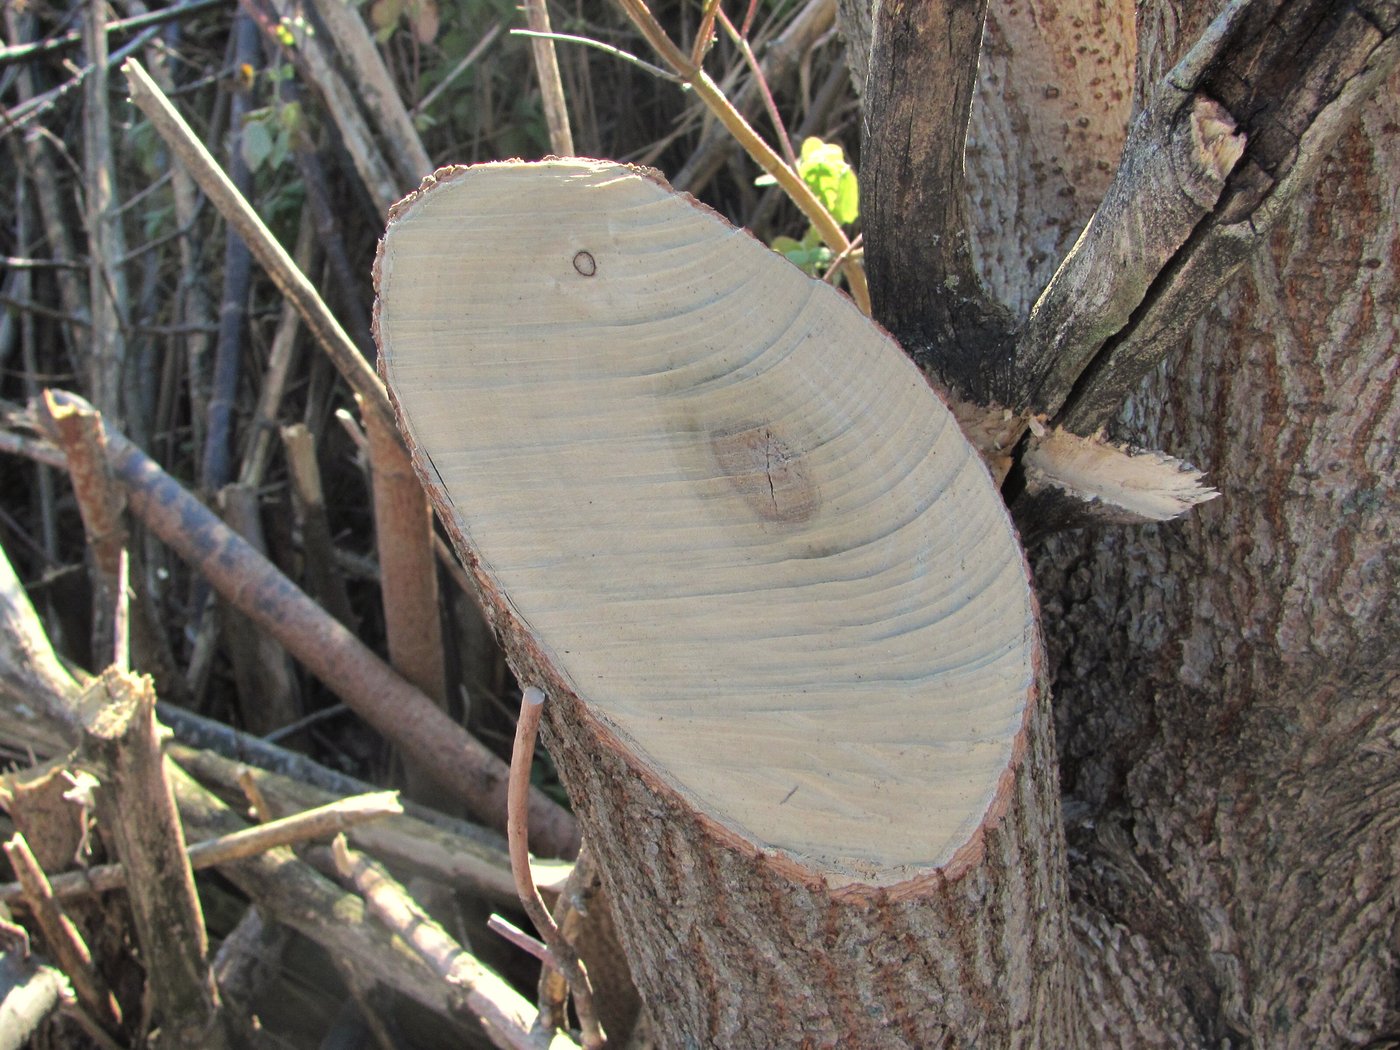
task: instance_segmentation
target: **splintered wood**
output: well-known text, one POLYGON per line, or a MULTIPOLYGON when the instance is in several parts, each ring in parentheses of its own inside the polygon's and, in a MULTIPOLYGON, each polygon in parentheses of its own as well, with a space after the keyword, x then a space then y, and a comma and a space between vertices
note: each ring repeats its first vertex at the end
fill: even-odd
POLYGON ((920 372, 844 298, 648 172, 603 162, 567 160, 443 170, 394 210, 378 263, 380 362, 420 469, 524 672, 578 701, 599 745, 626 755, 630 769, 788 870, 817 874, 830 886, 888 886, 977 861, 984 826, 1006 810, 1036 681, 1039 643, 1024 561, 988 473, 920 372))

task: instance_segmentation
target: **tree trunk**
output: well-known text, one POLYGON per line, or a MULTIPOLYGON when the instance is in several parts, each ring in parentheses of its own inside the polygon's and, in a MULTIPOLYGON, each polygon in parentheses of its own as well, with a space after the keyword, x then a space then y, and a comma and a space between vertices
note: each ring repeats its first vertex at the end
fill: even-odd
MULTIPOLYGON (((1150 377, 1116 424, 1137 445, 1165 447, 1208 469, 1222 497, 1176 523, 1133 530, 1099 529, 1054 538, 1032 558, 1051 656, 1079 959, 1096 993, 1085 997, 1096 1046, 1362 1046, 1400 1034, 1395 949, 1400 892, 1400 783, 1394 773, 1400 742, 1396 519, 1400 235, 1395 220, 1400 199, 1400 78, 1390 77, 1331 153, 1309 196, 1275 229, 1267 247, 1194 324, 1182 353, 1150 377)), ((1199 2, 1140 10, 1139 100, 1200 34, 1217 5, 1199 2)), ((1064 215, 985 210, 974 233, 989 285, 1006 287, 1007 260, 1064 215)), ((1039 23, 1042 36, 997 37, 1001 59, 1012 67, 1057 41, 1056 27, 1083 34, 1107 5, 1017 4, 1039 23)), ((1043 101, 1032 92, 1006 96, 985 85, 973 126, 1026 127, 1043 101)), ((973 202, 1015 200, 1029 191, 1006 176, 1006 161, 969 154, 973 202)), ((1044 165, 1050 175, 1118 162, 1107 143, 1097 156, 1064 147, 1044 165)), ((1007 300, 1028 303, 1045 275, 1031 266, 1007 300)), ((1097 65, 1101 93, 1122 90, 1110 63, 1097 65)), ((1041 203, 1085 203, 1079 194, 1038 194, 1041 203)))
MULTIPOLYGON (((406 420, 418 467, 474 571, 519 674, 551 694, 551 746, 601 865, 662 1046, 1360 1046, 1397 1033, 1395 752, 1400 751, 1394 579, 1397 267, 1396 79, 1351 118, 1396 61, 1397 5, 1257 0, 1145 7, 1132 45, 1126 2, 993 5, 980 76, 975 76, 984 2, 932 0, 876 8, 868 66, 862 195, 875 316, 945 390, 1015 509, 1030 513, 1056 447, 1175 478, 1176 461, 1136 455, 1092 435, 1104 402, 1120 403, 1152 362, 1188 343, 1133 396, 1115 427, 1140 444, 1164 444, 1210 468, 1223 497, 1181 523, 1053 538, 1035 557, 1051 652, 1067 813, 1060 823, 1054 747, 1038 686, 1032 682, 991 804, 966 815, 964 845, 898 854, 941 817, 940 777, 886 780, 926 792, 923 810, 874 806, 854 788, 863 732, 918 741, 923 696, 881 728, 913 630, 879 631, 884 688, 866 693, 867 657, 844 628, 890 627, 877 572, 846 593, 839 625, 817 610, 871 521, 955 530, 967 515, 895 517, 904 497, 856 498, 862 470, 898 485, 885 427, 907 418, 906 381, 838 311, 809 313, 798 293, 665 219, 659 198, 613 213, 602 189, 641 179, 613 168, 569 168, 574 204, 528 185, 436 211, 455 172, 396 211, 379 264, 381 362, 406 420), (784 805, 831 772, 842 804, 788 825, 784 805), (893 812, 895 828, 875 860, 850 850, 893 812), (793 701, 801 684, 846 693, 845 705, 793 701), (859 467, 831 451, 855 433, 870 442, 859 467), (615 298, 592 298, 618 266, 626 272, 615 298), (835 761, 810 716, 848 744, 835 761), (1098 230, 1069 243, 1106 193, 1098 230), (841 353, 793 348, 815 331, 841 353), (1070 894, 1060 887, 1067 828, 1070 894)), ((1098 514, 1104 492, 1061 484, 1069 516, 1098 514)), ((978 513, 985 546, 971 561, 998 561, 999 525, 978 513)), ((901 432, 909 462, 926 451, 918 427, 901 432)), ((903 549, 918 577, 926 547, 903 549)))
POLYGON ((1183 356, 1145 386, 1126 415, 1133 440, 1170 447, 1207 466, 1223 497, 1182 523, 1125 533, 1099 532, 1056 540, 1035 561, 1055 661, 1057 710, 1077 893, 1085 903, 1147 939, 1156 968, 1179 975, 1172 993, 1207 1041, 1268 1046, 1360 1045, 1400 1030, 1394 952, 1400 893, 1400 780, 1400 686, 1396 477, 1400 400, 1396 392, 1399 239, 1393 219, 1400 194, 1399 82, 1393 80, 1327 164, 1314 196, 1194 329, 1183 356))

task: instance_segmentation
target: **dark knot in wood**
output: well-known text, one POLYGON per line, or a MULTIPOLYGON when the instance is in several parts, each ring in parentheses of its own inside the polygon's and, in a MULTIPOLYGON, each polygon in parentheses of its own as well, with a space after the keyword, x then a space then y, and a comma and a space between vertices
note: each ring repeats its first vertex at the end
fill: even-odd
POLYGON ((597 271, 596 261, 589 251, 581 250, 572 258, 573 266, 578 273, 586 277, 592 277, 597 271))
POLYGON ((763 519, 784 524, 799 524, 811 520, 819 505, 819 494, 801 456, 778 435, 773 426, 765 424, 711 435, 710 447, 722 472, 750 507, 763 519))

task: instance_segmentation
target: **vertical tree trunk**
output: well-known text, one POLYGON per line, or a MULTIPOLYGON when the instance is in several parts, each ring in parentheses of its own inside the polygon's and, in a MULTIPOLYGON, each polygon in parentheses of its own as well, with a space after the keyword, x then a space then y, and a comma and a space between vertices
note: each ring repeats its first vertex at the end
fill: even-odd
POLYGON ((1179 993, 1209 1041, 1230 1038, 1268 1047, 1365 1042, 1400 1025, 1392 947, 1400 901, 1400 783, 1393 772, 1400 747, 1400 686, 1397 521, 1397 327, 1400 238, 1393 221, 1400 193, 1397 86, 1393 81, 1328 164, 1315 195, 1196 328, 1184 355, 1151 381, 1127 412, 1133 439, 1167 445, 1208 468, 1223 497, 1181 524, 1058 539, 1037 560, 1037 575, 1055 657, 1057 710, 1070 812, 1082 815, 1069 836, 1085 860, 1075 867, 1078 890, 1118 921, 1145 935, 1163 964, 1186 976, 1179 993))
MULTIPOLYGON (((1277 1047, 1361 1045, 1400 1030, 1393 954, 1400 890, 1400 786, 1393 773, 1400 742, 1396 521, 1400 236, 1394 220, 1400 200, 1400 81, 1391 78, 1335 150, 1312 193, 1195 327, 1183 352, 1152 377, 1120 417, 1122 435, 1148 447, 1165 447, 1208 469, 1223 498, 1170 525, 1079 533, 1053 540, 1033 558, 1050 647, 1080 955, 1099 994, 1087 998, 1099 1045, 1247 1045, 1277 1047)), ((1015 289, 1016 252, 1059 221, 1051 194, 1007 223, 1003 202, 1034 196, 978 148, 968 156, 984 279, 1013 302, 1025 301, 1045 275, 1029 260, 1015 289)), ((1139 99, 1194 39, 1219 5, 1201 2, 1141 9, 1139 99)), ((1033 127, 1040 97, 999 93, 985 78, 975 127, 1033 127)), ((1089 25, 1106 4, 1028 5, 1040 26, 1089 25)), ((1101 155, 1051 154, 1049 174, 1116 162, 1105 145, 1101 155)), ((999 37, 1012 67, 1045 43, 1028 35, 999 37)), ((1101 89, 1118 90, 1100 63, 1101 89)))

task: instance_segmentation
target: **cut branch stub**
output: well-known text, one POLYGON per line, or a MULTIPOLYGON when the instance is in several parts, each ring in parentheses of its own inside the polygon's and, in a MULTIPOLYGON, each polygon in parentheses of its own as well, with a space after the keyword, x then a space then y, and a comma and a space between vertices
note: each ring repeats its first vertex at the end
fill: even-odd
MULTIPOLYGON (((647 907, 637 865, 664 866, 669 835, 687 839, 670 852, 681 880, 699 874, 702 853, 739 859, 750 877, 784 884, 832 907, 944 895, 938 922, 980 924, 948 901, 954 883, 1011 853, 1044 851, 1012 908, 1053 896, 1036 877, 1058 866, 1053 770, 1026 771, 1052 754, 1039 686, 1039 634, 1024 559, 989 474, 921 373, 851 303, 647 171, 597 161, 494 164, 442 171, 394 210, 377 262, 379 359, 417 465, 524 679, 550 692, 549 743, 620 900, 630 947, 679 930, 681 886, 672 884, 664 907, 647 907)), ((644 986, 649 1002, 677 995, 675 974, 644 986)))

